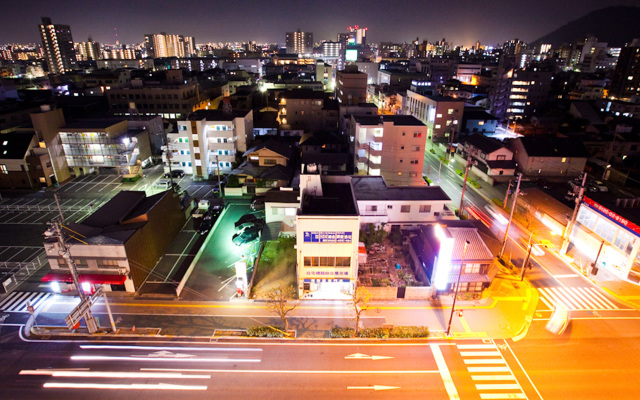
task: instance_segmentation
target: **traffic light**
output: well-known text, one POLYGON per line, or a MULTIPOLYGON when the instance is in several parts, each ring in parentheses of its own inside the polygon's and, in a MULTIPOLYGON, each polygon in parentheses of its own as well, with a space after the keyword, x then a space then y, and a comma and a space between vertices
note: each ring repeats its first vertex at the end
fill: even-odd
POLYGON ((463 310, 458 310, 458 316, 461 317, 463 316, 463 310))

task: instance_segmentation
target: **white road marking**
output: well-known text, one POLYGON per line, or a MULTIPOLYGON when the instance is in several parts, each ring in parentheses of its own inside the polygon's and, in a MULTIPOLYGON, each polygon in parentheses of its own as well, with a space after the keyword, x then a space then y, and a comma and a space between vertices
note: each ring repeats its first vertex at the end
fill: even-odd
POLYGON ((440 349, 438 344, 430 344, 430 347, 435 360, 439 371, 444 383, 446 391, 448 395, 450 400, 459 400, 460 398, 450 373, 443 355, 440 349))

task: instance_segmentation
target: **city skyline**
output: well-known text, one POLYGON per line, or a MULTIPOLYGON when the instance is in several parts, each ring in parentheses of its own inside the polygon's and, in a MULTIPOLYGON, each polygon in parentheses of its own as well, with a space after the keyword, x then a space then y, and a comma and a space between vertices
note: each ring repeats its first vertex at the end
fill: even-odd
MULTIPOLYGON (((413 0, 404 2, 405 9, 413 11, 400 13, 392 3, 374 1, 365 6, 345 4, 332 0, 318 4, 293 3, 283 0, 272 1, 268 8, 255 7, 253 3, 244 1, 221 4, 200 0, 190 0, 179 3, 182 12, 177 12, 174 2, 141 0, 132 4, 118 1, 102 3, 72 0, 65 2, 64 8, 49 1, 37 0, 30 3, 13 3, 5 5, 0 20, 0 37, 3 43, 40 43, 37 26, 42 16, 51 17, 54 23, 70 25, 76 42, 84 41, 90 36, 96 41, 107 44, 116 43, 131 44, 144 42, 144 34, 165 32, 195 37, 196 43, 255 41, 261 43, 285 43, 285 32, 300 30, 314 33, 314 41, 335 40, 337 33, 345 32, 348 26, 358 25, 368 27, 368 42, 407 42, 417 39, 433 42, 444 39, 457 45, 472 46, 478 41, 483 45, 491 46, 516 38, 529 43, 575 19, 604 6, 601 2, 594 0, 578 2, 555 2, 548 0, 535 3, 512 3, 505 0, 493 2, 490 9, 480 10, 477 3, 466 0, 459 1, 454 4, 426 4, 413 0)), ((640 6, 640 1, 618 0, 605 6, 624 5, 640 6)))

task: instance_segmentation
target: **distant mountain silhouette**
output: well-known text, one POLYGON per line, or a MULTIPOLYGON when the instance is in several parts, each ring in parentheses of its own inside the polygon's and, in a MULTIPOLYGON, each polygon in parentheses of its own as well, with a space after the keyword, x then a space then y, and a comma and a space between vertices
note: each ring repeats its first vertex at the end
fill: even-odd
POLYGON ((613 6, 593 11, 582 17, 570 22, 563 26, 531 43, 532 44, 551 44, 558 47, 564 43, 574 43, 584 40, 589 34, 597 37, 599 42, 607 42, 610 47, 623 47, 625 43, 629 43, 635 38, 640 38, 640 7, 620 6, 613 6))

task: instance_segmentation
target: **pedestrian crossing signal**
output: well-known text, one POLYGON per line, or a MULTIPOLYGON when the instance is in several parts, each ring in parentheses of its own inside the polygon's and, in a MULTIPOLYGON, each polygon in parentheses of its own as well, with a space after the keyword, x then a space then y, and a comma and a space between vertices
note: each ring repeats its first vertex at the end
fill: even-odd
POLYGON ((463 316, 463 310, 458 310, 458 316, 461 317, 463 316))

